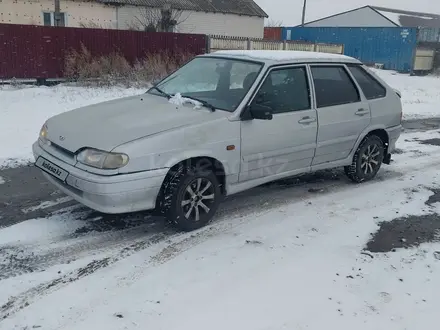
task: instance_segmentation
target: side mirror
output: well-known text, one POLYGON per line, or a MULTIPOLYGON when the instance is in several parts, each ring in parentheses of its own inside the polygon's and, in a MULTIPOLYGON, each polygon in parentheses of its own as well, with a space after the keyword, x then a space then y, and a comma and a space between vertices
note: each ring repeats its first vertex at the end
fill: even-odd
POLYGON ((272 120, 273 118, 273 112, 272 108, 269 107, 264 105, 258 104, 251 104, 249 107, 249 111, 253 119, 268 120, 272 120))

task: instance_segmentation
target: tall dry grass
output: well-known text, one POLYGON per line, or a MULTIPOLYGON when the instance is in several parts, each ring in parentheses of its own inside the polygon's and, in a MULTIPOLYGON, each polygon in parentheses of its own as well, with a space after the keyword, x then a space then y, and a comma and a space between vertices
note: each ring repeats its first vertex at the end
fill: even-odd
POLYGON ((115 52, 105 56, 93 56, 89 50, 82 44, 81 49, 68 52, 66 56, 64 72, 66 78, 82 85, 105 86, 110 86, 122 84, 128 87, 148 87, 153 82, 163 78, 193 57, 191 54, 181 52, 177 55, 173 55, 168 52, 164 52, 157 54, 147 54, 144 58, 136 60, 133 64, 129 63, 124 56, 119 53, 115 52))

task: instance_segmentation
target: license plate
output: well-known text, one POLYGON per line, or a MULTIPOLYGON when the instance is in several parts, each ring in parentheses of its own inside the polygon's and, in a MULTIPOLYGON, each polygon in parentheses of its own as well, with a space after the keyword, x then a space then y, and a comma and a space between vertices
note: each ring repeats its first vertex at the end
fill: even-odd
POLYGON ((66 181, 65 180, 69 174, 69 173, 58 166, 41 157, 39 157, 36 162, 35 165, 47 173, 53 176, 62 181, 66 181))

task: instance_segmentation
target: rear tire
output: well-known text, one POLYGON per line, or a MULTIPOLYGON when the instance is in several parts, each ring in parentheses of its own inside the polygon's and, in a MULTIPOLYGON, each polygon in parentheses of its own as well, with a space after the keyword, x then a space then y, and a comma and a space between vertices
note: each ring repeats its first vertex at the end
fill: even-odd
POLYGON ((354 155, 352 164, 348 166, 344 167, 345 174, 354 182, 359 183, 373 179, 379 170, 383 162, 384 156, 384 143, 377 135, 372 135, 366 137, 361 143, 354 155))
POLYGON ((204 227, 211 221, 217 210, 222 196, 220 187, 217 178, 212 171, 200 169, 194 167, 186 168, 181 167, 177 171, 164 186, 162 197, 162 212, 170 223, 171 223, 181 230, 186 231, 192 231, 204 227))

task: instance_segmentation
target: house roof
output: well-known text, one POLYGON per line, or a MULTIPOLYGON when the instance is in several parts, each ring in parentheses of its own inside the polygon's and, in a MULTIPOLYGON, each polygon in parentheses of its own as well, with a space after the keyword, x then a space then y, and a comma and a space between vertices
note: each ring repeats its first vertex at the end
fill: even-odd
POLYGON ((404 27, 431 27, 436 28, 440 27, 440 15, 436 14, 419 12, 402 10, 376 6, 371 6, 371 8, 378 12, 389 19, 394 22, 398 25, 404 27))
POLYGON ((407 27, 440 27, 440 15, 427 13, 418 12, 394 9, 383 7, 366 5, 366 6, 356 8, 343 12, 339 13, 316 20, 305 23, 305 25, 312 23, 318 22, 329 18, 334 17, 355 11, 363 9, 368 8, 374 11, 378 14, 382 16, 396 26, 407 27))
POLYGON ((171 7, 180 10, 196 11, 218 13, 243 15, 248 16, 268 17, 265 11, 258 6, 253 0, 98 0, 99 2, 107 4, 115 4, 126 5, 141 6, 157 8, 161 8, 167 5, 171 5, 171 7))
MULTIPOLYGON (((370 9, 376 12, 381 16, 382 16, 387 20, 394 24, 395 26, 399 26, 399 25, 382 14, 373 8, 372 6, 366 5, 367 6, 358 7, 353 9, 338 13, 328 16, 322 18, 307 22, 306 21, 304 25, 306 26, 309 24, 318 22, 331 18, 339 16, 345 14, 360 10, 365 9, 370 9)), ((302 25, 298 25, 298 27, 300 26, 302 25)))

